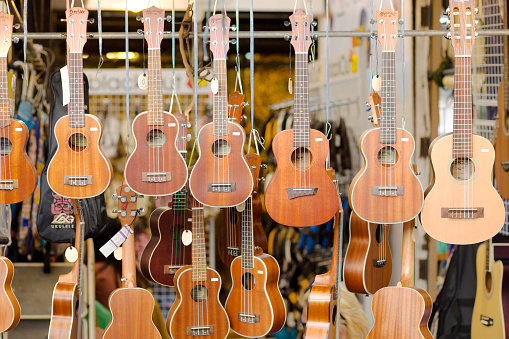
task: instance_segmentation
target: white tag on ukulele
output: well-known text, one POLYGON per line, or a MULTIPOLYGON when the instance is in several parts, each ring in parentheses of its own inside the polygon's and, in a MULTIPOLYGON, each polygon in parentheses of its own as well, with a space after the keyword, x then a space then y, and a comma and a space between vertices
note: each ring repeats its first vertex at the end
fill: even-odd
POLYGON ((211 82, 211 90, 213 94, 217 94, 218 92, 218 87, 219 87, 217 78, 213 78, 211 82))
POLYGON ((146 90, 148 87, 148 77, 146 73, 141 73, 138 79, 138 87, 143 90, 146 90))
POLYGON ((62 90, 63 106, 69 104, 70 100, 69 76, 69 75, 67 66, 62 67, 60 70, 62 85, 62 90))
POLYGON ((372 86, 373 90, 377 92, 381 90, 382 84, 382 80, 380 76, 379 75, 375 75, 372 80, 372 86))
POLYGON ((184 230, 182 234, 182 243, 186 246, 190 245, 192 241, 192 232, 189 230, 184 230))
POLYGON ((78 258, 78 252, 76 248, 72 246, 69 246, 65 251, 65 256, 66 260, 72 263, 76 262, 78 258))
POLYGON ((110 240, 99 249, 102 254, 106 257, 107 257, 113 253, 117 248, 121 246, 130 235, 133 234, 133 230, 127 225, 126 225, 120 229, 110 240))

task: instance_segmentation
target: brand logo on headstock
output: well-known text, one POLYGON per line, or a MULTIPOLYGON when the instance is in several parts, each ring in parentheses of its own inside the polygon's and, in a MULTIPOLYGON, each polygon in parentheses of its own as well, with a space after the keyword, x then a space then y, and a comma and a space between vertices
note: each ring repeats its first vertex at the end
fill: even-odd
POLYGON ((83 9, 70 9, 69 12, 69 17, 73 16, 74 15, 86 13, 84 12, 87 10, 83 9))
POLYGON ((305 14, 296 14, 295 17, 295 19, 299 20, 304 19, 306 19, 308 16, 305 14))
POLYGON ((382 17, 388 17, 397 16, 397 11, 380 11, 379 14, 382 17))
POLYGON ((150 15, 151 14, 160 14, 162 11, 161 10, 156 8, 157 9, 149 9, 144 12, 148 14, 150 15))

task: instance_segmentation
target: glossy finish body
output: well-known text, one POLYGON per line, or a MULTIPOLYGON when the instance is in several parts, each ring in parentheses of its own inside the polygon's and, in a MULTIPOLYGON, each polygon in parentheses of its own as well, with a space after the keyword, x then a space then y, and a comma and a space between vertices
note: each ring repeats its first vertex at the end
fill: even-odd
POLYGON ((0 307, 0 333, 6 332, 16 327, 19 322, 21 313, 20 306, 12 290, 12 281, 14 272, 14 268, 12 262, 8 258, 0 256, 0 307))
POLYGON ((505 102, 505 79, 500 84, 498 92, 498 129, 495 146, 495 160, 494 173, 497 185, 497 188, 502 198, 509 200, 509 169, 509 165, 506 166, 506 171, 502 165, 502 162, 509 163, 509 129, 507 123, 507 119, 509 118, 505 102))
POLYGON ((293 136, 294 130, 286 130, 277 134, 272 144, 278 167, 273 178, 268 185, 265 195, 265 205, 270 216, 275 221, 285 226, 304 227, 319 225, 332 219, 339 207, 339 198, 335 186, 325 171, 325 162, 329 150, 327 140, 324 134, 314 129, 310 129, 310 147, 306 147, 312 153, 312 160, 309 167, 302 169, 297 169, 291 161, 291 155, 296 148, 293 144, 293 136), (314 187, 318 188, 315 195, 303 196, 289 199, 287 188, 300 187, 314 187))
POLYGON ((53 293, 52 304, 52 315, 48 335, 48 339, 74 339, 78 338, 78 324, 79 320, 78 315, 78 306, 79 300, 77 284, 69 282, 63 282, 59 281, 56 285, 53 293))

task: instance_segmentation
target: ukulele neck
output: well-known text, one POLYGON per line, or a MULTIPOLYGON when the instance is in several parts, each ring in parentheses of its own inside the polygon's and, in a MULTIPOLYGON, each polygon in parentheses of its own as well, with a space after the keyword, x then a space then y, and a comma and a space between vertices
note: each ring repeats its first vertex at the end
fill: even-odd
POLYGON ((473 155, 472 140, 472 93, 471 87, 472 83, 471 72, 471 55, 466 55, 464 56, 456 56, 455 64, 454 89, 454 110, 453 133, 453 158, 471 158, 473 155))
POLYGON ((382 51, 382 98, 380 116, 380 144, 391 144, 396 143, 396 86, 395 63, 395 51, 382 51))
POLYGON ((10 105, 8 80, 7 67, 7 57, 0 57, 0 127, 2 128, 7 126, 11 124, 10 113, 10 105))
POLYGON ((192 253, 192 282, 205 281, 207 277, 206 254, 206 249, 204 225, 204 214, 203 205, 195 201, 194 200, 192 210, 192 236, 193 240, 192 253))
POLYGON ((80 271, 83 266, 83 257, 84 231, 84 222, 82 219, 82 209, 80 200, 76 199, 71 199, 71 203, 73 208, 75 218, 76 226, 75 248, 78 254, 78 260, 75 261, 72 270, 69 274, 62 276, 65 279, 59 279, 59 281, 74 283, 79 287, 80 279, 80 271))
POLYGON ((415 224, 415 220, 413 219, 408 221, 403 224, 403 234, 402 257, 402 264, 401 279, 400 279, 402 287, 414 287, 414 276, 415 244, 412 238, 412 236, 415 224))
POLYGON ((70 96, 69 107, 69 123, 71 128, 81 128, 85 126, 85 112, 84 97, 83 74, 83 63, 82 52, 69 52, 69 84, 70 96))
POLYGON ((487 272, 491 272, 492 270, 492 265, 491 265, 493 258, 493 249, 492 240, 491 238, 485 241, 486 249, 486 256, 485 271, 487 272))
POLYGON ((214 130, 213 132, 214 136, 224 136, 228 135, 228 109, 227 88, 226 59, 214 59, 214 73, 216 78, 218 82, 218 86, 217 93, 213 95, 213 122, 214 130))
POLYGON ((246 200, 244 209, 242 212, 242 232, 241 255, 241 264, 242 268, 247 269, 254 269, 254 253, 253 230, 253 225, 252 202, 252 195, 246 200))
POLYGON ((161 61, 161 55, 160 48, 148 48, 148 104, 147 102, 148 109, 148 125, 160 126, 164 125, 163 106, 162 80, 161 61))
POLYGON ((122 287, 125 288, 133 288, 137 286, 136 277, 135 249, 135 241, 134 234, 130 234, 122 245, 122 274, 123 278, 122 287))
POLYGON ((310 129, 309 106, 309 96, 308 83, 309 85, 307 52, 301 53, 297 52, 295 55, 295 73, 294 106, 293 137, 293 147, 310 147, 310 129))

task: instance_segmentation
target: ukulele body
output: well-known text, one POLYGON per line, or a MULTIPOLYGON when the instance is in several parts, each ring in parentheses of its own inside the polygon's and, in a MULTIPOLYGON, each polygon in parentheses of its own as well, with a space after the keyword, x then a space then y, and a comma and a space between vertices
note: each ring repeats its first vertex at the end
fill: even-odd
POLYGON ((111 320, 103 335, 103 339, 116 339, 120 338, 127 339, 137 339, 141 338, 148 339, 162 339, 161 335, 152 320, 152 315, 154 308, 154 300, 152 294, 148 291, 142 288, 119 288, 112 292, 109 298, 109 304, 112 316, 111 320))
POLYGON ((153 211, 150 217, 151 238, 144 250, 140 259, 140 267, 143 274, 146 278, 164 286, 174 286, 174 277, 176 272, 183 266, 190 265, 192 261, 192 244, 185 246, 182 242, 182 231, 186 229, 191 230, 191 223, 187 221, 192 217, 191 211, 174 211, 170 208, 166 207, 159 207, 153 211))
POLYGON ((335 286, 331 285, 320 285, 315 282, 312 286, 308 300, 308 309, 307 314, 308 316, 306 324, 304 338, 307 339, 334 339, 336 336, 336 323, 337 299, 335 299, 335 286))
MULTIPOLYGON (((78 323, 80 320, 78 314, 78 306, 79 300, 77 284, 69 282, 63 282, 59 281, 55 286, 52 299, 52 313, 48 335, 48 339, 74 339, 78 338, 78 323)), ((60 276, 59 280, 64 276, 60 276)))
POLYGON ((423 202, 423 194, 422 187, 411 166, 414 149, 414 141, 412 135, 405 130, 396 127, 396 143, 390 144, 380 144, 380 128, 374 128, 364 132, 359 141, 359 145, 364 161, 363 167, 350 186, 349 199, 351 207, 360 218, 369 222, 384 224, 401 223, 412 219, 420 212, 423 202), (390 190, 384 188, 389 186, 390 190))
POLYGON ((486 242, 479 245, 476 256, 476 272, 477 282, 475 302, 472 316, 471 339, 499 338, 505 338, 505 328, 502 298, 503 266, 502 261, 491 261, 492 272, 486 271, 486 250, 487 252, 486 242))
POLYGON ((232 122, 228 122, 228 135, 224 136, 214 136, 214 123, 208 123, 200 129, 198 136, 198 143, 199 157, 190 175, 189 184, 191 192, 197 201, 205 205, 213 207, 232 207, 238 205, 246 200, 251 193, 253 186, 253 181, 250 169, 246 161, 244 154, 245 132, 241 126, 232 122))
POLYGON ((350 217, 350 239, 346 253, 343 268, 343 274, 346 287, 351 292, 363 294, 373 294, 378 290, 389 285, 392 273, 392 258, 389 243, 389 227, 373 223, 369 223, 361 219, 353 212, 350 217))
POLYGON ((47 175, 49 187, 56 193, 64 197, 77 199, 94 197, 105 191, 111 182, 112 174, 112 169, 110 161, 104 154, 100 146, 100 141, 102 133, 102 125, 98 118, 94 116, 86 114, 83 119, 85 123, 83 127, 78 128, 70 127, 69 122, 70 117, 67 115, 60 118, 55 125, 55 138, 57 142, 57 151, 49 163, 47 175), (71 136, 78 133, 83 135, 86 139, 86 146, 78 141, 78 145, 71 147, 71 136), (76 183, 73 185, 66 183, 66 180, 76 183), (82 184, 86 181, 85 185, 82 184))
POLYGON ((386 287, 381 289, 375 293, 372 302, 372 310, 374 318, 374 324, 366 339, 379 339, 383 338, 400 339, 434 339, 427 326, 432 307, 432 302, 431 298, 427 292, 418 288, 399 287, 386 287))
POLYGON ((136 146, 134 151, 129 157, 125 167, 125 179, 129 186, 137 193, 149 196, 164 196, 172 194, 183 188, 187 181, 188 175, 188 171, 185 162, 177 148, 177 138, 180 126, 177 119, 171 114, 167 112, 162 112, 162 115, 164 123, 160 125, 149 125, 149 112, 144 112, 137 115, 133 122, 133 134, 136 146))
POLYGON ((211 268, 207 266, 207 278, 203 281, 193 282, 192 275, 192 266, 186 266, 178 270, 175 276, 176 298, 169 312, 166 324, 171 337, 174 339, 190 338, 207 339, 223 339, 227 337, 230 329, 230 323, 227 315, 219 300, 219 294, 221 287, 221 278, 217 272, 211 268), (206 335, 194 334, 191 327, 210 326, 210 333, 206 335), (194 301, 192 296, 195 296, 198 300, 194 301))
POLYGON ((268 213, 273 220, 283 225, 297 227, 308 227, 322 224, 332 219, 339 207, 339 198, 334 184, 327 174, 325 167, 326 158, 329 151, 327 139, 324 134, 314 129, 310 129, 310 147, 302 148, 293 146, 293 129, 280 131, 273 140, 273 150, 277 163, 277 168, 274 176, 267 188, 265 195, 265 205, 268 213), (295 191, 291 191, 295 188, 311 188, 310 193, 304 193, 299 196, 295 191), (299 158, 303 152, 307 155, 303 158, 299 158))
POLYGON ((242 257, 238 257, 234 259, 231 265, 231 275, 233 284, 227 299, 225 307, 230 320, 231 328, 234 332, 242 336, 253 338, 258 338, 279 331, 284 325, 286 318, 286 308, 280 291, 278 286, 280 271, 277 261, 271 256, 267 254, 253 256, 253 269, 242 268, 242 257))
POLYGON ((15 119, 10 119, 10 125, 0 128, 0 138, 6 141, 8 140, 12 149, 8 151, 9 145, 5 144, 0 144, 0 173, 0 204, 12 204, 22 201, 32 194, 36 187, 37 183, 37 172, 32 162, 26 152, 26 147, 28 140, 29 131, 26 125, 23 121, 15 119), (12 187, 9 181, 13 180, 12 187))
POLYGON ((12 290, 12 281, 14 272, 14 268, 12 262, 8 258, 0 256, 0 280, 2 283, 0 293, 0 333, 6 332, 16 327, 20 320, 20 316, 21 312, 19 303, 12 290))
POLYGON ((467 163, 463 160, 457 164, 455 171, 459 179, 466 178, 465 180, 459 180, 454 177, 451 171, 451 166, 454 166, 455 160, 452 155, 453 143, 453 134, 442 137, 434 143, 430 151, 433 174, 432 186, 428 187, 426 196, 420 218, 423 227, 430 236, 445 243, 464 244, 471 244, 481 242, 490 238, 497 234, 502 227, 505 219, 505 208, 503 202, 498 193, 493 187, 491 180, 494 158, 493 146, 487 139, 476 135, 472 136, 473 157, 467 163), (452 211, 460 211, 464 209, 477 211, 473 218, 462 212, 452 213, 452 211))
POLYGON ((498 131, 495 146, 495 161, 494 172, 498 191, 502 198, 509 200, 509 120, 508 113, 505 106, 505 101, 504 80, 500 84, 498 94, 498 131))

